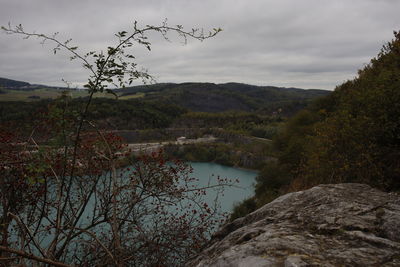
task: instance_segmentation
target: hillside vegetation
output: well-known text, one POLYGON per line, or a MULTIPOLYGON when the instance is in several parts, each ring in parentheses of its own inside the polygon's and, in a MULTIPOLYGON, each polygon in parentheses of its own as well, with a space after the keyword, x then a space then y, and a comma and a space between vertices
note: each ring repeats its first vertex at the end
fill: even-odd
POLYGON ((180 84, 161 84, 128 88, 119 90, 122 96, 134 95, 138 93, 145 93, 145 100, 160 100, 179 105, 192 111, 203 112, 219 112, 231 110, 252 111, 260 111, 266 113, 271 113, 278 110, 287 115, 292 114, 296 111, 306 106, 310 99, 328 94, 328 91, 312 89, 307 90, 296 88, 284 88, 269 86, 258 86, 236 83, 217 84, 211 83, 184 83, 180 84))
MULTIPOLYGON (((295 88, 283 88, 268 86, 257 86, 235 83, 218 84, 210 83, 185 83, 179 84, 168 83, 164 84, 158 84, 137 86, 121 89, 115 89, 114 92, 120 100, 140 99, 147 102, 160 102, 174 104, 192 111, 199 112, 220 112, 233 110, 240 111, 255 111, 270 114, 274 112, 279 112, 285 115, 290 115, 303 108, 314 98, 329 94, 329 91, 319 90, 313 89, 307 90, 295 88)), ((45 99, 54 99, 59 96, 62 91, 66 90, 71 97, 76 98, 81 98, 87 96, 86 90, 80 90, 63 88, 59 88, 37 85, 0 78, 0 88, 2 91, 0 98, 1 101, 35 101, 45 99)), ((112 98, 112 95, 100 94, 96 96, 102 98, 106 97, 112 98)))
MULTIPOLYGON (((166 135, 158 129, 170 128, 222 128, 230 132, 270 139, 274 136, 284 119, 307 105, 311 100, 323 95, 327 95, 330 91, 316 90, 308 90, 292 88, 263 87, 234 83, 223 84, 201 83, 191 83, 175 84, 169 83, 138 86, 122 89, 115 89, 118 99, 114 99, 112 95, 99 94, 92 102, 87 118, 102 129, 117 130, 140 130, 157 129, 157 131, 139 133, 141 141, 145 141, 142 137, 147 136, 149 140, 156 141, 174 139, 177 137, 166 135)), ((0 123, 6 123, 18 124, 18 129, 25 128, 21 126, 31 124, 48 110, 50 106, 57 105, 56 97, 67 98, 69 106, 78 112, 83 110, 87 95, 86 90, 64 90, 48 87, 41 88, 27 83, 4 79, 0 79, 3 92, 0 96, 0 123)))
POLYGON ((255 197, 249 199, 237 207, 233 218, 243 215, 268 202, 285 192, 306 189, 318 184, 328 183, 356 182, 369 184, 375 187, 388 191, 400 191, 400 185, 400 33, 395 33, 395 39, 385 45, 377 56, 369 64, 359 71, 357 77, 338 86, 332 94, 316 101, 308 108, 301 111, 288 121, 282 133, 277 135, 274 140, 274 146, 279 152, 279 158, 277 162, 264 167, 257 179, 256 192, 255 197))
POLYGON ((22 87, 26 87, 31 85, 30 84, 26 82, 17 81, 9 79, 4 78, 0 78, 0 86, 4 88, 7 88, 18 89, 22 87))

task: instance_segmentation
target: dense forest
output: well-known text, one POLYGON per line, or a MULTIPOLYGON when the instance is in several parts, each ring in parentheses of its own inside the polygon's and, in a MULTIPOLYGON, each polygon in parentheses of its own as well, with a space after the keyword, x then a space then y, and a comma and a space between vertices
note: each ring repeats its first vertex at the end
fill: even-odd
MULTIPOLYGON (((88 115, 88 119, 95 122, 101 129, 120 130, 132 130, 157 129, 170 127, 191 128, 207 128, 218 127, 256 136, 270 138, 276 131, 276 125, 269 125, 270 123, 279 121, 305 107, 312 99, 328 94, 328 91, 320 90, 306 90, 294 88, 263 87, 234 83, 222 84, 202 83, 185 83, 181 84, 158 84, 139 86, 114 90, 119 99, 107 97, 98 97, 93 99, 88 115)), ((6 79, 0 79, 0 84, 8 96, 17 95, 14 91, 27 91, 29 96, 23 100, 21 94, 14 98, 21 101, 0 101, 0 123, 18 122, 18 124, 28 124, 32 122, 42 113, 57 102, 52 98, 43 99, 44 89, 33 90, 30 84, 6 79)), ((71 108, 78 111, 84 108, 87 98, 82 96, 82 90, 63 90, 46 88, 46 95, 50 91, 69 99, 68 104, 71 108), (70 97, 78 92, 80 97, 70 97)))
POLYGON ((301 190, 323 183, 335 183, 352 182, 365 183, 387 191, 400 191, 400 51, 400 33, 395 32, 395 39, 385 45, 377 56, 369 64, 359 71, 357 77, 338 86, 333 93, 315 101, 307 108, 299 112, 288 121, 282 131, 273 139, 274 147, 278 154, 278 161, 265 165, 257 179, 257 183, 254 197, 245 201, 236 208, 232 218, 238 217, 250 212, 286 192, 301 190))
POLYGON ((284 114, 289 115, 306 106, 310 99, 328 94, 328 92, 323 90, 311 89, 307 90, 296 88, 284 88, 269 86, 257 86, 245 84, 235 83, 216 84, 212 83, 184 83, 180 84, 161 84, 149 86, 143 86, 121 89, 117 92, 121 92, 123 96, 135 95, 139 93, 146 93, 145 99, 152 100, 162 100, 169 103, 173 103, 197 112, 219 112, 231 110, 256 111, 266 113, 271 113, 280 109, 284 114))
MULTIPOLYGON (((259 112, 266 114, 270 114, 278 111, 285 115, 292 115, 298 110, 303 108, 309 103, 311 99, 328 94, 329 92, 325 90, 311 89, 306 90, 297 88, 289 88, 269 86, 256 86, 247 84, 235 83, 216 84, 212 83, 183 83, 179 84, 171 83, 161 83, 121 88, 123 89, 114 89, 113 93, 117 96, 119 100, 125 100, 140 99, 146 102, 161 102, 174 104, 195 112, 221 112, 234 110, 238 111, 259 112)), ((0 78, 0 87, 3 91, 3 97, 15 101, 28 101, 54 98, 64 90, 76 98, 84 98, 85 90, 51 87, 43 85, 32 85, 28 83, 8 79, 0 78)), ((100 94, 100 98, 106 95, 100 94)))

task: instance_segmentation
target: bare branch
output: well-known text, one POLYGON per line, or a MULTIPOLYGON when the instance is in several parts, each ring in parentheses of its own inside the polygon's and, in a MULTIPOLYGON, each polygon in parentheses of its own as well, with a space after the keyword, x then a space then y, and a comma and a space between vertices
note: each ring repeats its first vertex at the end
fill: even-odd
POLYGON ((3 251, 9 253, 14 254, 27 259, 31 259, 36 261, 41 262, 52 265, 52 266, 65 267, 71 267, 73 266, 69 265, 56 261, 46 258, 39 257, 32 254, 24 251, 18 250, 0 245, 0 251, 3 251))

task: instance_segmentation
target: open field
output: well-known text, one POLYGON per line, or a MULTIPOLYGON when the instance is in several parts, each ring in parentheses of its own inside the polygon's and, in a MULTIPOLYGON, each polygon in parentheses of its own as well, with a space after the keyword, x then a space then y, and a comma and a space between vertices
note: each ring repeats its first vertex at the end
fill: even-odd
MULTIPOLYGON (((0 91, 4 92, 0 94, 0 101, 37 101, 43 99, 50 99, 48 98, 54 99, 60 96, 63 91, 62 90, 47 88, 41 88, 43 89, 27 90, 17 90, 3 89, 0 91)), ((83 90, 69 90, 69 94, 72 98, 76 98, 88 96, 87 91, 83 90)), ((115 98, 115 96, 111 94, 101 93, 96 93, 95 97, 115 98)), ((139 94, 120 97, 123 99, 136 98, 144 96, 144 94, 137 93, 139 94)))
POLYGON ((141 98, 145 96, 145 93, 139 92, 138 93, 130 95, 119 96, 118 98, 122 100, 131 99, 137 98, 141 98))

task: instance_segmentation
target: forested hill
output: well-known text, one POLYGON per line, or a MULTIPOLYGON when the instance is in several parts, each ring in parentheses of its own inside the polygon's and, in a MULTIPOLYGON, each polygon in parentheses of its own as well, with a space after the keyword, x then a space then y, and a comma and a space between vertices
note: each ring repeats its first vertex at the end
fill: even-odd
POLYGON ((12 89, 16 89, 23 88, 27 86, 30 86, 30 84, 26 82, 18 81, 4 78, 0 78, 0 88, 3 88, 8 89, 8 88, 12 89))
MULTIPOLYGON (((256 111, 266 114, 279 113, 284 116, 291 115, 303 108, 314 98, 326 95, 331 91, 313 89, 285 88, 281 87, 265 86, 259 86, 237 83, 213 84, 215 83, 161 83, 159 84, 145 85, 130 87, 122 89, 115 89, 114 92, 119 96, 119 100, 138 99, 147 102, 159 102, 173 104, 192 111, 209 112, 240 111, 245 111, 249 112, 256 111)), ((0 87, 2 94, 0 97, 0 101, 34 101, 44 99, 55 98, 61 94, 60 89, 67 89, 65 88, 58 88, 42 85, 33 85, 23 82, 0 78, 0 87)), ((88 95, 85 90, 78 90, 72 89, 69 94, 74 98, 84 97, 88 95)), ((99 94, 98 97, 104 97, 104 94, 99 94)), ((107 95, 112 99, 113 95, 107 95)))
POLYGON ((337 86, 334 92, 328 96, 321 98, 288 120, 282 132, 275 136, 274 143, 279 155, 277 162, 265 166, 257 179, 256 196, 248 200, 236 209, 236 217, 250 212, 286 192, 303 190, 319 184, 328 183, 365 183, 383 190, 400 192, 400 32, 395 32, 395 38, 384 46, 378 55, 374 58, 362 69, 358 71, 358 76, 354 79, 337 86))
POLYGON ((164 84, 157 84, 153 85, 132 87, 118 90, 121 96, 138 95, 136 94, 145 93, 145 99, 152 100, 160 100, 179 105, 193 111, 212 112, 218 112, 230 110, 236 110, 249 111, 262 110, 268 113, 278 110, 278 109, 287 114, 293 113, 306 105, 310 99, 329 94, 330 91, 313 89, 307 90, 296 88, 287 88, 268 86, 259 86, 237 83, 213 84, 215 83, 183 83, 179 84, 169 83, 164 84))
POLYGON ((54 87, 45 85, 37 84, 31 84, 27 82, 23 81, 19 81, 0 77, 0 89, 21 91, 33 91, 37 89, 48 89, 53 90, 68 89, 65 87, 54 87))

